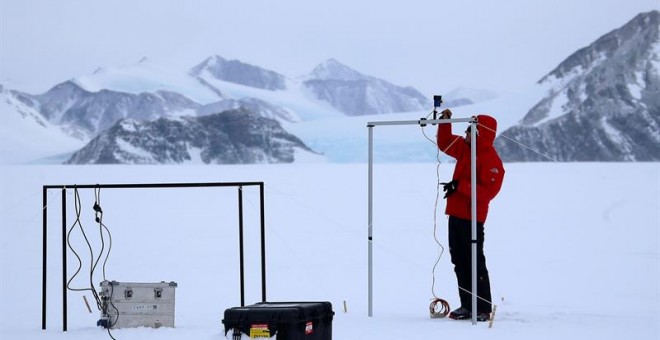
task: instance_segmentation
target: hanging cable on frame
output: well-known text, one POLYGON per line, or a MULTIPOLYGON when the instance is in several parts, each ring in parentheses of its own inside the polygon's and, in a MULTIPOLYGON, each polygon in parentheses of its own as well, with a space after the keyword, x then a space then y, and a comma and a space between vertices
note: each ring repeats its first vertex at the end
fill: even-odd
POLYGON ((106 267, 112 246, 112 237, 110 231, 107 227, 103 222, 103 211, 101 207, 100 192, 100 188, 94 188, 95 196, 95 202, 93 208, 95 212, 95 220, 99 225, 99 231, 101 243, 101 251, 94 265, 94 271, 103 253, 105 248, 105 244, 104 229, 107 234, 108 238, 108 247, 106 255, 103 262, 102 269, 102 275, 104 282, 106 279, 106 267))
MULTIPOLYGON (((69 230, 67 234, 67 244, 69 248, 75 256, 78 262, 78 267, 67 283, 67 289, 74 291, 90 291, 94 298, 98 310, 107 315, 109 305, 99 294, 94 285, 94 274, 103 256, 106 246, 104 230, 108 237, 108 246, 102 266, 102 270, 103 280, 106 281, 106 267, 112 245, 112 239, 110 231, 103 222, 103 212, 100 201, 100 189, 95 187, 94 191, 95 199, 93 207, 95 214, 95 222, 98 223, 101 248, 97 256, 94 255, 94 250, 81 221, 82 206, 78 188, 74 187, 74 205, 76 218, 69 230), (82 259, 71 244, 71 234, 77 225, 89 250, 90 258, 89 281, 89 287, 83 288, 75 288, 71 287, 71 283, 80 272, 82 268, 82 259)), ((108 335, 111 339, 115 339, 109 330, 114 324, 107 326, 108 335)), ((118 315, 118 311, 110 299, 110 306, 114 308, 118 315)))
POLYGON ((81 213, 82 211, 80 197, 78 190, 75 186, 74 189, 74 206, 76 218, 69 230, 67 234, 67 244, 70 250, 72 251, 78 262, 78 267, 75 272, 67 282, 67 289, 74 291, 90 291, 92 294, 97 304, 97 308, 100 308, 100 299, 91 281, 91 274, 93 271, 93 266, 94 252, 90 242, 81 221, 81 213), (79 227, 80 232, 86 242, 90 255, 90 287, 84 288, 72 288, 71 283, 80 272, 82 269, 82 259, 71 243, 71 234, 76 226, 79 227))
MULTIPOLYGON (((436 194, 434 206, 433 221, 433 236, 435 241, 438 246, 439 252, 438 256, 432 268, 432 279, 431 292, 433 297, 429 306, 430 318, 443 318, 447 316, 451 310, 448 302, 438 296, 435 292, 436 275, 435 274, 436 269, 444 253, 445 249, 441 242, 437 239, 437 213, 440 194, 440 168, 441 164, 440 155, 440 151, 437 146, 437 142, 427 136, 422 124, 422 132, 425 138, 431 142, 435 146, 436 152, 436 194)), ((436 108, 426 117, 427 119, 433 114, 435 120, 437 113, 436 109, 441 105, 441 97, 439 98, 434 97, 436 108)))

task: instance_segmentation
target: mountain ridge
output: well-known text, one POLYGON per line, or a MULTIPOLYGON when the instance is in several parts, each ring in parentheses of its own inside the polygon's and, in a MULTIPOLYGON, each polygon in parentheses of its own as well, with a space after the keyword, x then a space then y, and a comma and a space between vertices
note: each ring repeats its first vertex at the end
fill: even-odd
POLYGON ((546 95, 529 110, 518 125, 503 131, 495 143, 504 161, 587 161, 596 159, 602 161, 660 161, 660 75, 658 69, 660 62, 660 12, 653 11, 639 14, 625 25, 602 36, 590 45, 575 52, 539 81, 538 85, 547 88, 546 95))
MULTIPOLYGON (((359 161, 361 153, 346 150, 363 144, 363 134, 355 130, 355 137, 337 131, 349 123, 362 125, 361 120, 343 120, 366 115, 363 119, 379 119, 372 115, 388 113, 404 119, 430 111, 430 101, 413 88, 394 85, 382 79, 363 74, 331 58, 320 63, 307 74, 294 78, 236 60, 232 61, 216 55, 209 57, 186 72, 165 70, 146 58, 126 69, 100 68, 92 75, 79 77, 57 84, 42 94, 33 95, 0 86, 4 94, 11 97, 6 112, 22 125, 45 126, 54 133, 65 134, 88 141, 127 118, 149 123, 163 118, 174 119, 184 116, 199 117, 242 108, 261 117, 276 120, 305 138, 305 143, 325 154, 334 153, 332 160, 359 161), (30 120, 20 112, 31 112, 41 119, 30 120), (244 74, 231 72, 226 68, 252 70, 244 74), (217 74, 209 71, 214 65, 219 67, 217 74), (338 155, 343 150, 349 157, 338 155)), ((638 14, 625 25, 611 31, 570 55, 536 83, 523 100, 492 100, 482 91, 483 104, 446 97, 444 107, 462 104, 471 105, 455 108, 457 113, 467 116, 482 112, 493 112, 504 123, 495 144, 505 161, 660 161, 660 78, 658 70, 660 64, 659 11, 638 14)), ((407 140, 397 149, 394 138, 386 149, 393 161, 399 151, 405 161, 421 160, 426 153, 412 150, 429 146, 407 140)), ((37 142, 18 137, 6 144, 8 133, 1 136, 4 144, 26 149, 38 147, 37 142)), ((470 93, 469 89, 457 90, 453 93, 470 93)), ((52 154, 70 153, 69 148, 52 154)), ((163 143, 174 142, 164 137, 163 143)))
POLYGON ((197 117, 161 118, 148 122, 131 119, 120 120, 109 129, 101 133, 67 160, 64 164, 176 164, 196 162, 207 164, 290 163, 294 161, 296 150, 316 154, 296 137, 286 132, 276 120, 262 117, 245 109, 238 109, 197 117))

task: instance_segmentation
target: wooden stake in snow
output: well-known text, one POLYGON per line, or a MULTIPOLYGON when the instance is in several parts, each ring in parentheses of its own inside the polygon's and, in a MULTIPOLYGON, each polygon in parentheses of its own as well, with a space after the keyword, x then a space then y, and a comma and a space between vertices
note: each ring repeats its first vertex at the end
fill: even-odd
POLYGON ((87 299, 85 295, 83 295, 83 299, 88 310, 91 315, 92 311, 89 304, 87 299))
POLYGON ((498 305, 493 305, 493 309, 491 315, 489 323, 489 328, 492 328, 495 317, 497 306, 498 305))

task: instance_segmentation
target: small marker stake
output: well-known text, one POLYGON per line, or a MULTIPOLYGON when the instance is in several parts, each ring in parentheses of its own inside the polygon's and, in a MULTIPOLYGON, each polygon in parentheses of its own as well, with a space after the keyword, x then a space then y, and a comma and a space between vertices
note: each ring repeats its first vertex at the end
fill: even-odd
POLYGON ((92 311, 89 304, 87 299, 85 295, 83 295, 83 299, 88 310, 91 315, 92 311))
POLYGON ((492 311, 489 323, 489 328, 492 328, 495 317, 497 306, 498 305, 493 305, 493 311, 492 311))

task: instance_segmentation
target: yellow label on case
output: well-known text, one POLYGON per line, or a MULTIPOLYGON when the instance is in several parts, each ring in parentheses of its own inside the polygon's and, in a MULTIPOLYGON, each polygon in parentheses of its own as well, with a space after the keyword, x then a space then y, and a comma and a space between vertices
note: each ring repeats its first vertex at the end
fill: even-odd
POLYGON ((249 333, 250 338, 270 338, 270 332, 267 324, 252 324, 250 330, 250 335, 249 333))

